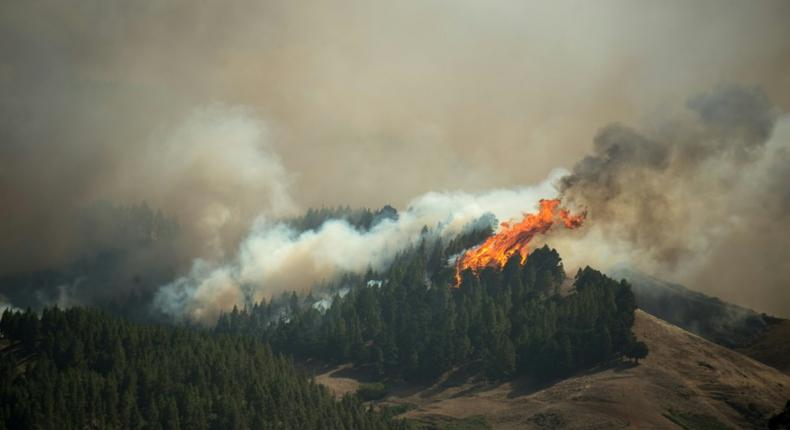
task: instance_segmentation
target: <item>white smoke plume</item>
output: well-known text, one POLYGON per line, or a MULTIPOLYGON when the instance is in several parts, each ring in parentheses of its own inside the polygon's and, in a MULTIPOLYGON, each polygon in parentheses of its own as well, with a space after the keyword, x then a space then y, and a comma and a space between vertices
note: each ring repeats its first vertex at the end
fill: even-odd
POLYGON ((295 205, 288 191, 290 178, 272 146, 269 128, 249 108, 215 104, 196 109, 176 125, 156 132, 150 139, 153 143, 135 159, 129 160, 118 176, 119 182, 115 188, 132 199, 146 200, 156 207, 165 208, 180 220, 186 220, 196 246, 200 246, 200 254, 220 257, 231 247, 235 246, 257 215, 282 216, 294 213, 295 205))
POLYGON ((16 307, 9 303, 3 295, 0 295, 0 314, 1 314, 7 310, 12 311, 18 311, 21 309, 16 308, 16 307))
POLYGON ((521 218, 522 212, 532 210, 540 198, 560 197, 573 209, 589 210, 587 223, 580 230, 536 239, 558 249, 570 271, 587 264, 603 270, 624 264, 738 303, 782 315, 785 304, 790 302, 790 269, 786 263, 787 221, 790 205, 787 189, 790 166, 790 120, 777 109, 759 88, 723 86, 690 99, 684 110, 655 119, 655 123, 633 128, 617 124, 602 128, 594 140, 593 154, 579 161, 571 171, 555 170, 549 178, 535 186, 478 193, 452 192, 431 192, 414 199, 396 220, 386 219, 363 233, 343 220, 330 220, 314 231, 298 232, 268 215, 259 218, 231 261, 197 260, 189 274, 160 289, 154 304, 167 315, 210 323, 220 311, 263 299, 286 290, 305 290, 316 283, 337 278, 343 274, 385 269, 396 254, 418 243, 425 225, 443 237, 451 237, 471 222, 491 222, 488 212, 501 221, 521 218))
POLYGON ((522 216, 523 211, 533 209, 541 198, 549 198, 558 194, 554 185, 567 171, 557 170, 538 185, 478 193, 454 192, 431 192, 414 199, 397 219, 384 219, 365 232, 359 231, 343 220, 329 220, 318 229, 298 232, 284 223, 272 221, 268 218, 260 218, 248 236, 240 245, 237 256, 228 264, 218 264, 202 260, 197 260, 189 274, 163 287, 156 296, 155 307, 173 317, 209 323, 214 321, 219 312, 250 301, 256 302, 285 290, 303 290, 318 282, 332 279, 345 273, 360 273, 370 268, 377 270, 385 269, 398 253, 419 242, 424 225, 431 228, 434 233, 446 238, 455 236, 474 222, 492 222, 491 214, 499 220, 517 219, 522 216))

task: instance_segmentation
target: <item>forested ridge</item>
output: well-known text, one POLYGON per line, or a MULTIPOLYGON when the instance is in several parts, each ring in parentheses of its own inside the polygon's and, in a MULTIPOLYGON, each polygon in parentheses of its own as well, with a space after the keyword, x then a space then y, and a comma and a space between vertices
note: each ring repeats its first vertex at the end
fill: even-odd
POLYGON ((249 336, 214 335, 208 332, 176 327, 138 325, 96 310, 47 308, 39 316, 32 312, 4 312, 0 328, 6 343, 0 362, 0 428, 115 429, 379 429, 402 428, 404 424, 371 411, 353 396, 337 400, 327 390, 296 370, 290 360, 274 354, 264 342, 249 336))
POLYGON ((349 206, 327 207, 323 207, 319 209, 309 208, 304 215, 296 217, 285 219, 284 222, 291 227, 298 231, 315 230, 319 228, 326 222, 332 220, 342 220, 362 231, 368 230, 380 222, 386 219, 398 219, 398 213, 396 209, 386 204, 383 208, 374 211, 368 208, 361 208, 353 209, 349 206))
POLYGON ((234 310, 221 316, 216 328, 218 333, 247 333, 265 339, 275 350, 292 354, 298 358, 318 358, 337 363, 350 361, 358 365, 371 365, 383 376, 407 379, 431 379, 457 366, 474 362, 481 363, 488 378, 502 378, 525 375, 541 378, 557 377, 624 355, 639 359, 647 353, 645 345, 635 340, 631 331, 636 305, 630 287, 625 281, 617 282, 590 268, 580 269, 571 283, 567 283, 559 253, 545 246, 534 251, 523 266, 517 254, 500 270, 489 267, 478 274, 465 271, 459 286, 454 286, 454 270, 447 258, 475 244, 491 231, 472 231, 447 242, 432 238, 427 228, 423 233, 425 239, 417 246, 399 255, 386 272, 347 277, 327 289, 336 291, 331 297, 300 296, 296 293, 274 300, 234 310), (570 286, 570 291, 560 291, 563 285, 570 286))
POLYGON ((98 202, 85 208, 75 218, 73 229, 80 239, 71 259, 53 261, 45 268, 0 275, 0 301, 8 301, 18 307, 38 309, 51 304, 70 305, 77 304, 105 309, 114 314, 141 321, 151 318, 147 307, 158 287, 178 275, 177 268, 189 263, 184 253, 186 239, 181 225, 173 218, 145 203, 117 206, 104 202, 98 202))
MULTIPOLYGON (((433 380, 446 372, 470 365, 491 380, 526 376, 537 379, 557 378, 621 357, 642 358, 647 352, 645 344, 636 341, 631 331, 636 303, 628 283, 611 279, 588 267, 578 271, 573 279, 568 279, 558 252, 546 246, 534 250, 523 265, 518 254, 501 269, 488 268, 476 273, 464 271, 456 283, 455 258, 493 233, 486 222, 483 229, 471 228, 454 238, 444 240, 426 227, 416 245, 398 255, 385 271, 350 274, 303 294, 292 293, 224 313, 213 328, 139 324, 95 309, 49 307, 37 312, 5 311, 0 326, 2 357, 0 364, 0 428, 56 428, 223 429, 227 428, 318 429, 373 429, 408 428, 408 423, 371 410, 354 395, 338 399, 294 368, 292 360, 316 359, 332 363, 351 363, 373 370, 382 381, 433 380)), ((343 207, 310 211, 303 217, 285 221, 298 230, 315 229, 328 220, 340 217, 362 231, 385 219, 399 216, 392 208, 353 211, 343 207)))

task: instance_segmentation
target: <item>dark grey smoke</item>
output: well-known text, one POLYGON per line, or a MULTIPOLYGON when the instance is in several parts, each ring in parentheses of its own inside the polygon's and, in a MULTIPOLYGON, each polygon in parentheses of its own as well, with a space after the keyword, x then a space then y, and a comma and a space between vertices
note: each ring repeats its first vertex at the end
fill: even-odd
POLYGON ((695 96, 688 101, 687 106, 698 114, 701 120, 706 126, 719 128, 723 133, 735 134, 734 139, 728 139, 729 143, 736 144, 735 149, 748 149, 753 145, 759 146, 769 138, 777 120, 778 112, 766 94, 760 88, 749 88, 741 86, 723 86, 712 91, 695 96), (736 143, 742 143, 747 148, 738 148, 736 143))
POLYGON ((584 158, 574 166, 572 174, 562 179, 562 190, 572 198, 582 188, 587 196, 592 192, 595 197, 586 199, 605 203, 628 193, 634 186, 641 187, 645 184, 628 181, 629 175, 639 175, 665 172, 670 167, 677 167, 676 173, 696 175, 695 169, 711 158, 725 154, 738 156, 763 147, 771 135, 778 117, 778 111, 771 103, 763 91, 758 88, 747 88, 739 86, 721 86, 712 91, 691 98, 686 105, 698 116, 698 124, 675 124, 683 128, 649 138, 621 124, 612 124, 600 130, 594 140, 593 154, 584 158))
POLYGON ((640 135, 636 131, 619 124, 612 124, 602 129, 594 139, 593 144, 594 155, 585 157, 574 167, 573 174, 563 179, 564 189, 589 184, 601 184, 605 186, 594 186, 598 190, 605 192, 601 195, 597 195, 595 199, 603 199, 607 200, 616 196, 619 188, 617 182, 622 171, 626 169, 639 169, 662 170, 667 167, 670 150, 665 144, 659 143, 640 135))
POLYGON ((785 315, 790 306, 790 267, 786 264, 767 263, 788 258, 788 189, 790 185, 787 122, 761 89, 741 86, 720 86, 710 91, 690 98, 685 113, 665 118, 653 118, 653 125, 638 131, 617 124, 604 127, 595 138, 592 153, 575 165, 571 173, 560 181, 560 192, 569 203, 586 207, 591 221, 605 243, 598 243, 599 249, 618 245, 621 258, 699 289, 765 310, 785 315))
MULTIPOLYGON (((618 216, 618 205, 627 205, 630 211, 635 211, 633 223, 657 222, 653 218, 661 215, 660 210, 669 206, 664 195, 647 180, 650 175, 660 174, 668 167, 671 148, 667 145, 648 138, 627 127, 617 124, 612 124, 599 131, 593 142, 593 155, 585 157, 575 166, 571 175, 564 177, 561 181, 561 191, 566 195, 568 203, 575 203, 589 208, 597 218, 606 219, 618 216), (641 184, 637 193, 632 186, 636 183, 641 184)), ((632 226, 628 231, 621 231, 632 241, 644 248, 650 248, 657 239, 653 231, 632 226)))

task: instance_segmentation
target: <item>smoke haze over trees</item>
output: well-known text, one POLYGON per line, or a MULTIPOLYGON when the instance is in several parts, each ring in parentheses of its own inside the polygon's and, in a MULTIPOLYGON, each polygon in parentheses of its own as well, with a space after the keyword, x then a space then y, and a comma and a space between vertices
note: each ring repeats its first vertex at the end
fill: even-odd
POLYGON ((630 287, 626 282, 617 282, 588 267, 577 272, 571 291, 560 291, 566 280, 566 275, 557 251, 544 247, 533 251, 522 267, 519 254, 512 257, 503 269, 486 268, 477 276, 467 269, 458 288, 447 288, 455 273, 445 265, 447 252, 479 243, 479 234, 467 234, 447 243, 427 240, 399 255, 387 271, 343 279, 329 300, 286 295, 280 300, 257 304, 221 315, 215 330, 220 333, 240 333, 263 337, 278 351, 287 352, 302 359, 318 357, 334 363, 352 362, 359 366, 373 366, 380 376, 411 379, 432 379, 460 366, 478 363, 489 378, 505 378, 524 374, 541 380, 567 375, 577 370, 605 363, 621 355, 642 358, 647 352, 631 333, 636 305, 630 287))
MULTIPOLYGON (((570 269, 588 264, 601 269, 623 262, 739 304, 786 316, 790 305, 787 230, 790 85, 790 8, 785 1, 764 1, 757 7, 736 2, 704 1, 679 7, 675 1, 647 6, 612 0, 594 5, 510 1, 448 5, 436 1, 373 5, 358 0, 330 6, 238 1, 230 5, 171 2, 89 2, 77 8, 50 1, 0 4, 0 227, 0 273, 5 301, 18 305, 55 303, 61 298, 85 304, 128 295, 135 278, 165 286, 191 280, 169 313, 192 318, 195 311, 211 319, 220 311, 288 289, 303 289, 344 272, 364 272, 370 264, 385 266, 422 226, 419 215, 385 235, 358 234, 338 221, 314 236, 315 224, 284 230, 275 222, 314 207, 395 207, 403 214, 429 196, 492 196, 484 202, 516 210, 457 203, 431 211, 445 215, 447 208, 473 208, 457 222, 471 222, 490 210, 500 222, 516 217, 535 203, 518 192, 564 168, 572 175, 556 190, 542 189, 546 198, 560 192, 589 209, 589 230, 551 240, 570 269), (167 245, 169 257, 155 260, 156 251, 132 252, 106 267, 121 268, 112 278, 74 269, 88 255, 98 255, 107 243, 124 240, 105 228, 86 233, 84 225, 104 216, 99 201, 119 208, 143 204, 179 225, 179 237, 167 245), (330 233, 375 252, 322 266, 313 264, 318 254, 303 253, 304 274, 263 258, 260 246, 285 243, 288 257, 297 255, 294 237, 328 244, 330 233), (51 273, 41 282, 29 282, 31 274, 51 273), (194 295, 215 305, 191 305, 194 295), (210 278, 216 288, 199 288, 210 278), (582 13, 583 23, 568 20, 582 13)), ((432 229, 439 220, 433 214, 423 223, 432 229)), ((116 242, 119 250, 137 247, 116 242)))

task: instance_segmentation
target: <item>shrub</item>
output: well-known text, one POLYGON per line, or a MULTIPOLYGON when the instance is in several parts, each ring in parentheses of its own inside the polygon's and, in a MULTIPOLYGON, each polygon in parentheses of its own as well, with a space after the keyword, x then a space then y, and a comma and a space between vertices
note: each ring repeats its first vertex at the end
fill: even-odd
POLYGON ((361 399, 366 401, 377 400, 383 399, 387 394, 387 390, 384 384, 376 382, 378 383, 365 383, 360 385, 356 392, 357 396, 361 399))

